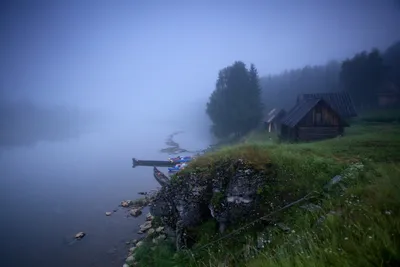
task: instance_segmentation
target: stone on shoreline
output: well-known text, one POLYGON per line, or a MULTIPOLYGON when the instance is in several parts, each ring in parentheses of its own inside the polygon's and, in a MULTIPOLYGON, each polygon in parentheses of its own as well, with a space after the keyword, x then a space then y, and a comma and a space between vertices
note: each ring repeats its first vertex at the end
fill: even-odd
POLYGON ((148 230, 152 227, 152 222, 150 221, 146 221, 144 224, 140 225, 140 231, 143 232, 144 232, 148 230))
POLYGON ((164 227, 163 226, 159 226, 156 230, 157 233, 159 233, 163 231, 164 229, 164 227))
POLYGON ((149 236, 155 233, 155 229, 154 228, 150 228, 152 229, 149 229, 147 233, 148 235, 149 236))
POLYGON ((130 203, 129 199, 128 201, 122 201, 121 204, 122 207, 129 207, 130 203))
POLYGON ((150 214, 152 213, 148 213, 146 216, 146 221, 150 221, 154 219, 154 217, 150 214))
POLYGON ((128 257, 127 256, 126 263, 133 263, 134 261, 135 260, 133 255, 132 255, 128 257))
POLYGON ((142 212, 140 208, 135 208, 131 210, 130 209, 130 214, 135 217, 139 216, 139 214, 140 216, 142 212))

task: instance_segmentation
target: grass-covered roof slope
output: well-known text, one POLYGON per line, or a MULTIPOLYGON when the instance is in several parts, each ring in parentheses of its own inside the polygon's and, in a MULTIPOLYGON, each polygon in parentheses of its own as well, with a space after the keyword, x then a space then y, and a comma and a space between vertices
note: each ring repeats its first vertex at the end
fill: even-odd
POLYGON ((285 227, 275 224, 254 228, 250 228, 213 243, 215 241, 236 229, 232 229, 222 235, 216 232, 214 222, 207 222, 197 229, 197 243, 188 254, 187 250, 176 254, 167 242, 151 250, 149 245, 139 248, 136 256, 140 266, 216 266, 282 267, 291 266, 363 266, 400 266, 400 125, 392 120, 368 117, 349 128, 344 137, 319 142, 296 144, 278 144, 270 141, 269 136, 254 134, 244 144, 224 148, 219 151, 205 155, 191 163, 185 172, 192 171, 198 172, 207 171, 224 161, 243 159, 256 168, 267 168, 275 165, 278 177, 288 179, 292 191, 318 191, 333 175, 342 174, 343 180, 333 192, 320 191, 312 202, 317 208, 312 210, 302 209, 299 204, 281 213, 280 220, 285 227))

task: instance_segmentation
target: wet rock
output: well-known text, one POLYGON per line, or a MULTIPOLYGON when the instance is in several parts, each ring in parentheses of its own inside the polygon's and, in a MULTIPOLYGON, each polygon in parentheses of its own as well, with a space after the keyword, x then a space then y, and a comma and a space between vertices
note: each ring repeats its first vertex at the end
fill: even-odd
POLYGON ((106 212, 105 215, 107 216, 109 216, 113 213, 111 212, 106 212))
MULTIPOLYGON (((245 160, 237 160, 236 162, 226 161, 205 171, 201 170, 188 173, 178 173, 175 178, 168 184, 163 186, 154 197, 153 204, 150 210, 152 215, 160 217, 163 224, 167 229, 171 229, 175 233, 176 245, 177 249, 184 247, 186 242, 185 232, 187 228, 200 224, 204 219, 208 219, 210 215, 219 223, 220 232, 223 232, 228 224, 240 222, 245 219, 250 219, 256 216, 260 203, 260 194, 259 189, 265 188, 268 183, 274 180, 273 173, 266 164, 268 171, 252 169, 245 160)), ((271 202, 271 210, 277 208, 271 202)), ((281 201, 278 199, 273 201, 281 201)))
POLYGON ((139 247, 143 245, 143 241, 139 241, 136 245, 136 247, 139 247))
POLYGON ((86 234, 84 232, 80 232, 76 234, 75 237, 75 238, 79 240, 83 238, 83 236, 84 238, 86 234))
POLYGON ((130 253, 133 253, 136 249, 138 247, 131 247, 129 250, 130 253))
POLYGON ((123 266, 124 267, 131 267, 129 265, 125 263, 123 266))
POLYGON ((146 216, 146 220, 149 221, 153 220, 155 218, 150 214, 152 213, 148 213, 146 216))
POLYGON ((180 219, 183 227, 188 227, 196 225, 200 223, 204 217, 206 217, 209 213, 207 206, 211 195, 207 193, 208 185, 208 179, 204 179, 204 177, 192 173, 186 176, 178 177, 178 179, 184 180, 184 182, 176 183, 173 190, 175 193, 173 199, 173 203, 175 207, 175 213, 177 210, 179 221, 180 219))
POLYGON ((155 233, 155 229, 154 228, 150 228, 152 229, 149 229, 147 233, 148 235, 149 236, 155 233))
POLYGON ((130 211, 131 216, 136 217, 140 215, 141 215, 142 212, 140 208, 135 208, 131 210, 130 211))
POLYGON ((161 226, 157 228, 156 231, 158 233, 162 232, 164 229, 165 228, 161 226))
POLYGON ((122 207, 129 207, 130 203, 127 201, 122 201, 121 204, 122 207))
POLYGON ((152 222, 150 221, 146 221, 144 224, 140 225, 140 231, 144 232, 151 228, 152 226, 152 222))
POLYGON ((132 255, 126 258, 126 263, 128 263, 129 264, 134 262, 135 260, 134 256, 132 255))

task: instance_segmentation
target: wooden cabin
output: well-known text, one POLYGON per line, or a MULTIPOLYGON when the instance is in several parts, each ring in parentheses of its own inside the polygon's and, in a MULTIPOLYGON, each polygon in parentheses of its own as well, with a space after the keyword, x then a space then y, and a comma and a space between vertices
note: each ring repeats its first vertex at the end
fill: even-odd
POLYGON ((318 99, 322 99, 330 105, 333 110, 340 115, 343 119, 347 119, 352 118, 357 116, 357 113, 351 97, 348 92, 342 91, 343 92, 327 93, 316 93, 302 94, 297 97, 297 104, 305 100, 318 99))
POLYGON ((321 98, 310 98, 308 99, 298 101, 295 107, 287 113, 281 122, 281 133, 280 135, 281 139, 291 141, 312 141, 333 138, 343 134, 345 127, 349 126, 342 116, 335 110, 331 106, 327 101, 321 98))
POLYGON ((281 124, 280 126, 281 119, 286 115, 286 113, 283 109, 279 109, 275 108, 268 113, 264 121, 264 123, 265 127, 269 133, 274 132, 279 132, 280 128, 281 124))

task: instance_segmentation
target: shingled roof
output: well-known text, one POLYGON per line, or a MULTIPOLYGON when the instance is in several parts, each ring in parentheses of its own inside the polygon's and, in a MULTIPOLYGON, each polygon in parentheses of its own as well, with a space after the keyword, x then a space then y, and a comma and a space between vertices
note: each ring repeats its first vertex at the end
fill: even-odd
MULTIPOLYGON (((332 110, 332 111, 336 113, 340 116, 340 114, 333 109, 324 99, 320 98, 310 98, 308 99, 300 101, 301 100, 299 100, 295 107, 292 108, 286 115, 282 120, 281 123, 290 127, 295 127, 301 120, 303 118, 307 115, 307 113, 313 109, 317 104, 321 102, 325 102, 332 110)), ((344 124, 347 125, 347 123, 344 124)))
POLYGON ((326 101, 332 108, 334 110, 343 118, 347 118, 356 117, 357 115, 353 102, 350 96, 347 92, 339 92, 335 93, 324 93, 306 94, 302 94, 298 96, 297 101, 298 103, 305 100, 314 99, 322 99, 326 101))

